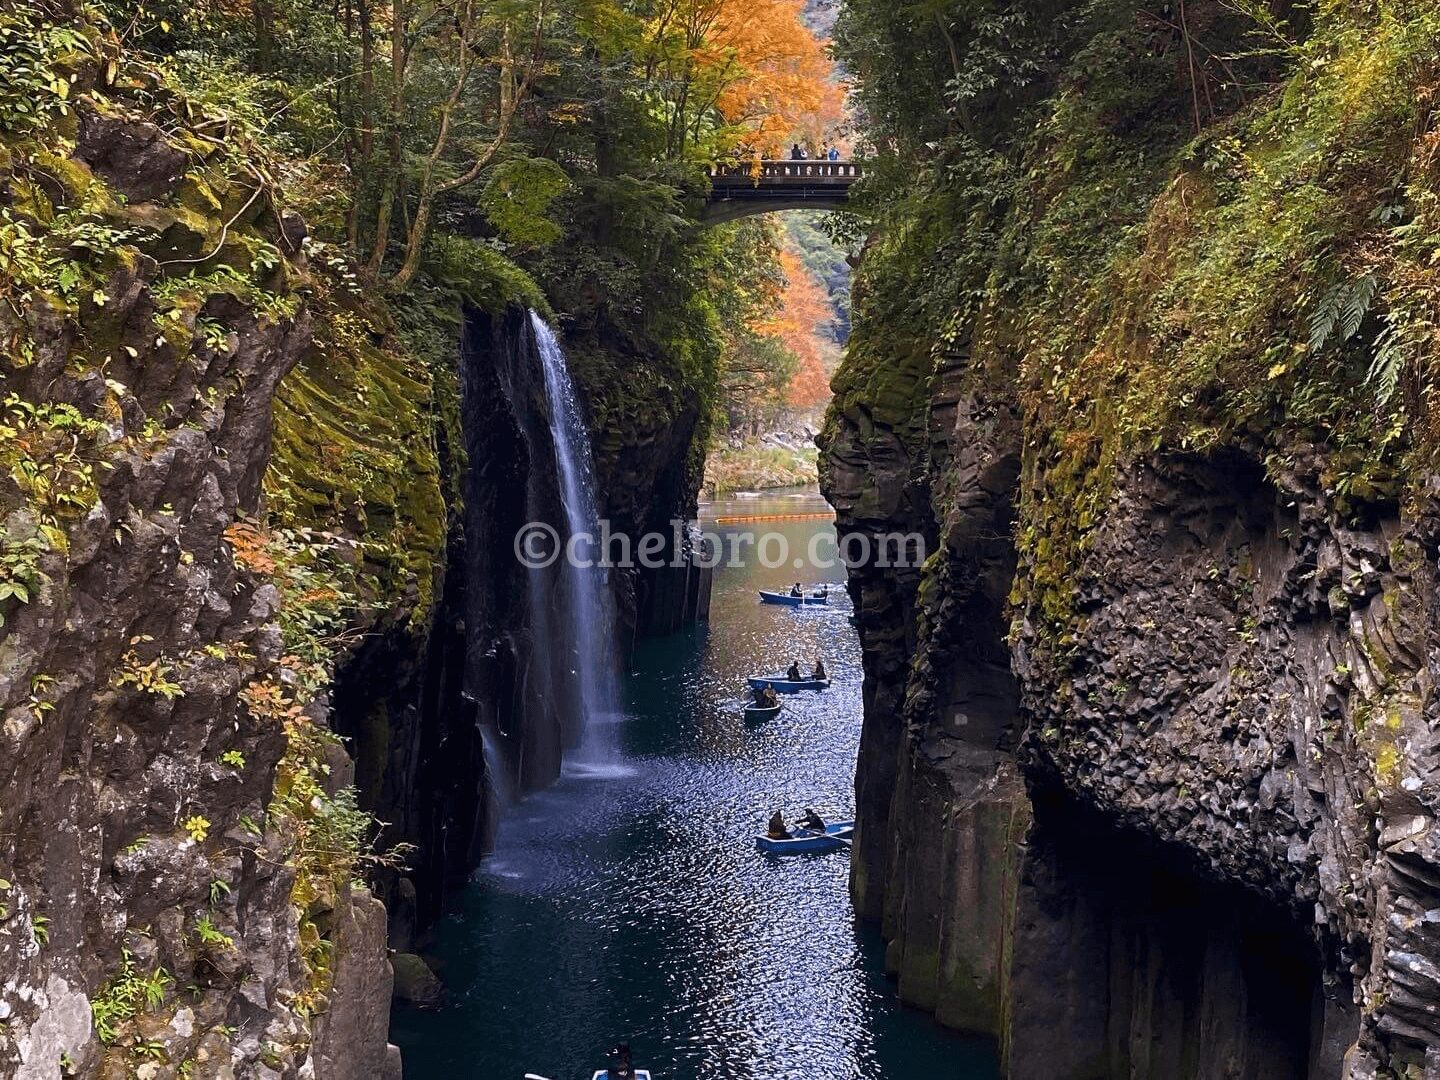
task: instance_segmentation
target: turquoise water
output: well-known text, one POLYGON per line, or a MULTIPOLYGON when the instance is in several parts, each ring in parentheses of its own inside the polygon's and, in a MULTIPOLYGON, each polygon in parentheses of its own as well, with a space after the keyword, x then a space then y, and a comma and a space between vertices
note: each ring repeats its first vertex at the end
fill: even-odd
MULTIPOLYGON (((853 772, 861 713, 859 654, 840 568, 800 571, 790 566, 717 569, 710 626, 640 645, 626 681, 626 716, 617 726, 615 760, 570 769, 559 784, 509 809, 496 849, 436 932, 431 954, 452 994, 451 1006, 437 1013, 396 1012, 394 1037, 404 1049, 407 1080, 519 1080, 527 1070, 558 1080, 587 1079, 616 1040, 631 1040, 637 1065, 654 1070, 656 1080, 992 1080, 999 1075, 992 1044, 947 1033, 925 1016, 899 1006, 881 969, 882 945, 870 928, 857 928, 848 896, 846 854, 773 859, 754 850, 753 837, 776 807, 795 814, 808 804, 832 820, 853 815, 853 772), (783 668, 794 655, 806 666, 822 654, 835 679, 829 692, 789 697, 780 716, 749 730, 740 719, 745 675, 783 668), (797 579, 833 583, 831 606, 798 610, 758 604, 756 588, 782 588, 797 579)), ((705 506, 701 524, 725 534, 774 528, 799 555, 815 535, 834 535, 828 521, 811 519, 715 526, 716 516, 827 513, 816 493, 781 494, 705 506)))

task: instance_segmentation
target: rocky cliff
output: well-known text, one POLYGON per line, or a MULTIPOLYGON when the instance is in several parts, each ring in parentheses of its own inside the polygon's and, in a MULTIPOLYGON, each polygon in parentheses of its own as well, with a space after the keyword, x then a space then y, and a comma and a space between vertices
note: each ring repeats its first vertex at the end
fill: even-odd
POLYGON ((326 596, 345 575, 335 543, 312 536, 269 537, 257 524, 278 383, 313 350, 329 290, 308 272, 302 223, 281 213, 258 156, 237 160, 226 134, 153 69, 126 57, 112 34, 90 22, 28 22, 5 16, 4 31, 26 98, 7 97, 4 181, 3 419, 0 423, 0 708, 4 717, 4 792, 0 799, 0 1073, 39 1080, 62 1075, 176 1077, 393 1075, 385 1038, 389 974, 374 903, 354 884, 365 826, 344 789, 347 759, 328 729, 326 596), (333 1067, 337 1042, 347 1046, 345 1067, 333 1067))
MULTIPOLYGON (((1187 27, 1154 28, 1145 12, 1121 3, 1027 55, 1050 67, 1026 102, 1001 95, 988 114, 950 114, 953 130, 907 204, 881 212, 859 271, 856 330, 822 440, 822 482, 845 532, 923 531, 931 554, 922 568, 852 568, 867 680, 852 885, 860 913, 881 923, 901 996, 955 1026, 997 1035, 1011 1077, 1402 1077, 1440 1070, 1434 937, 1436 496, 1428 345, 1398 360, 1390 334, 1426 336, 1406 235, 1433 226, 1435 116, 1410 114, 1404 87, 1434 77, 1433 15, 1413 10, 1389 23, 1335 10, 1286 39, 1327 74, 1245 102, 1200 59, 1178 65, 1169 44, 1253 33, 1217 9, 1192 6, 1187 27), (1397 65, 1369 71, 1395 108, 1351 111, 1360 54, 1397 65), (1378 162, 1398 175, 1393 229, 1354 209, 1375 199, 1378 162), (1174 127, 1170 94, 1186 87, 1214 94, 1174 127)), ((954 17, 947 42, 908 25, 938 62, 985 66, 989 26, 954 17)), ((839 31, 884 52, 873 30, 890 17, 880 5, 854 4, 839 31)), ((897 74, 852 51, 881 101, 897 74)))
MULTIPOLYGON (((1109 630, 1089 651, 1064 648, 1063 676, 1032 635, 1011 634, 1007 602, 1018 566, 1011 534, 1022 462, 1019 415, 994 378, 960 358, 938 368, 912 398, 929 431, 898 429, 858 399, 834 413, 825 444, 823 484, 845 532, 930 531, 932 552, 922 574, 872 568, 851 572, 866 665, 865 724, 857 778, 858 832, 851 881, 861 915, 880 921, 901 996, 952 1026, 999 1036, 1009 1076, 1335 1076, 1358 1030, 1356 928, 1311 930, 1322 880, 1350 898, 1377 850, 1337 874, 1301 856, 1322 821, 1357 838, 1371 826, 1363 796, 1335 794, 1349 821, 1327 812, 1324 784, 1275 752, 1273 743, 1206 720, 1214 698, 1245 665, 1239 658, 1201 660, 1207 639, 1194 610, 1138 613, 1095 600, 1109 630), (1220 852, 1246 840, 1257 858, 1247 869, 1226 865, 1220 852), (1303 789, 1309 809, 1302 827, 1289 799, 1303 789), (928 501, 907 506, 894 497, 906 489, 928 501), (1185 803, 1171 827, 1162 806, 1185 803)), ((1205 513, 1192 504, 1177 531, 1167 502, 1135 501, 1149 543, 1179 545, 1169 566, 1137 558, 1134 536, 1109 553, 1110 589, 1158 602, 1191 601, 1201 580, 1246 520, 1230 500, 1245 480, 1189 463, 1208 478, 1205 513)), ((1339 747, 1329 748, 1334 775, 1355 774, 1339 747)))

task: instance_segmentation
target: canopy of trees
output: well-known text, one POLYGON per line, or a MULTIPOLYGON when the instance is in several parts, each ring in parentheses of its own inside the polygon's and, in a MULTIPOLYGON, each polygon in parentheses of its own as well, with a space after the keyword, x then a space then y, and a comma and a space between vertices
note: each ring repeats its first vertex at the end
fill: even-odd
POLYGON ((540 283, 554 309, 581 323, 603 321, 658 343, 686 362, 697 385, 719 388, 726 363, 766 367, 765 378, 782 386, 801 362, 780 338, 762 347, 735 328, 767 319, 787 276, 777 269, 778 237, 770 228, 734 224, 702 231, 695 222, 708 162, 740 152, 771 151, 793 138, 821 139, 840 116, 841 93, 823 43, 802 23, 803 0, 256 0, 148 0, 114 19, 127 39, 172 63, 208 106, 245 113, 294 163, 284 186, 316 236, 348 253, 358 277, 406 304, 437 284, 477 294, 491 291, 485 281, 515 263, 540 283))

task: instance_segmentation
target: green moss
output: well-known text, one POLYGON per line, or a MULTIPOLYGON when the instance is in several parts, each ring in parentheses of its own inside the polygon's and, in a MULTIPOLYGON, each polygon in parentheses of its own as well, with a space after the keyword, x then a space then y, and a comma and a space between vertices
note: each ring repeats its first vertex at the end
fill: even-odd
POLYGON ((321 298, 313 305, 318 318, 315 344, 282 382, 276 397, 274 448, 265 486, 272 513, 280 525, 347 532, 360 538, 363 556, 375 575, 377 595, 369 599, 383 607, 404 602, 417 632, 423 629, 444 549, 446 517, 435 438, 434 375, 375 317, 321 298))
POLYGON ((501 314, 507 306, 517 303, 532 309, 553 320, 553 312, 541 289, 531 276, 494 248, 480 241, 438 231, 427 246, 424 265, 427 276, 437 285, 452 292, 462 300, 492 314, 501 314))
POLYGON ((1377 781, 1381 787, 1388 788, 1393 787, 1397 780, 1402 758, 1400 753, 1393 743, 1386 742, 1379 745, 1375 754, 1375 765, 1377 781))

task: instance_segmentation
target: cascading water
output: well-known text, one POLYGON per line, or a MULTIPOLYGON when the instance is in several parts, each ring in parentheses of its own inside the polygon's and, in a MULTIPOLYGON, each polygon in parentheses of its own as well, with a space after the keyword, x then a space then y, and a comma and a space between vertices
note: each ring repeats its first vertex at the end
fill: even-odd
POLYGON ((528 320, 543 374, 565 528, 560 540, 567 548, 553 570, 531 570, 532 632, 538 654, 542 654, 552 677, 551 688, 563 694, 567 688, 580 730, 572 733, 582 758, 602 756, 607 749, 604 723, 619 714, 619 686, 612 654, 616 622, 607 574, 603 567, 578 565, 580 561, 596 562, 599 555, 597 544, 572 545, 574 536, 600 537, 590 443, 563 351, 551 327, 533 310, 528 320))

